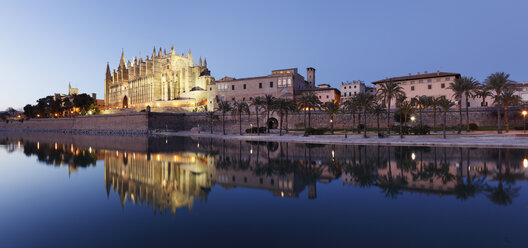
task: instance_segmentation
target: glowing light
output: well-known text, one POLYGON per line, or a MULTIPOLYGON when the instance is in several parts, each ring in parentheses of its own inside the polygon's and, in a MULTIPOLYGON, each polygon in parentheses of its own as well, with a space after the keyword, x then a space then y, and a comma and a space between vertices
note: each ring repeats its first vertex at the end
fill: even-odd
POLYGON ((165 143, 168 144, 168 139, 167 140, 166 138, 165 143))
POLYGON ((524 110, 522 112, 523 117, 524 115, 525 117, 528 113, 528 111, 524 110))
POLYGON ((523 161, 523 166, 524 168, 528 168, 528 160, 526 157, 523 161))
POLYGON ((281 194, 281 197, 284 197, 284 192, 282 190, 281 194))
POLYGON ((250 150, 250 154, 253 154, 253 150, 251 148, 250 150))
POLYGON ((40 144, 41 143, 37 142, 37 149, 40 149, 40 144))
POLYGON ((196 157, 192 156, 191 161, 194 162, 195 162, 195 158, 196 157))
POLYGON ((413 116, 412 117, 411 115, 410 120, 414 122, 416 118, 413 116))
POLYGON ((415 153, 412 153, 411 155, 411 159, 414 160, 416 159, 416 157, 415 153))
POLYGON ((35 115, 38 117, 40 117, 40 114, 35 115))
POLYGON ((335 155, 335 151, 333 149, 331 152, 332 157, 333 159, 335 155))
POLYGON ((201 147, 200 146, 199 142, 198 144, 197 142, 197 148, 201 147))
POLYGON ((90 146, 89 148, 89 153, 93 152, 92 151, 92 148, 90 146))
POLYGON ((58 148, 58 144, 56 142, 54 146, 55 150, 59 149, 58 148))
POLYGON ((160 156, 159 153, 156 157, 157 161, 160 161, 160 156))

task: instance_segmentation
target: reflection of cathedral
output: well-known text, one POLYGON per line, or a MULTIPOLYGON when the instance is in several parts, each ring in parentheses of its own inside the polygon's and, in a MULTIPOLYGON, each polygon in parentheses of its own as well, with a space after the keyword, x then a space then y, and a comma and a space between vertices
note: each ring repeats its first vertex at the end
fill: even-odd
POLYGON ((187 107, 203 105, 206 104, 206 89, 210 82, 214 81, 214 78, 210 76, 210 72, 207 67, 207 61, 200 58, 198 64, 195 64, 190 49, 187 56, 176 54, 173 46, 168 54, 160 48, 158 52, 154 49, 151 57, 147 56, 144 61, 141 56, 130 61, 126 62, 123 51, 117 71, 111 71, 107 64, 105 82, 105 106, 109 108, 145 108, 147 104, 152 107, 187 107))

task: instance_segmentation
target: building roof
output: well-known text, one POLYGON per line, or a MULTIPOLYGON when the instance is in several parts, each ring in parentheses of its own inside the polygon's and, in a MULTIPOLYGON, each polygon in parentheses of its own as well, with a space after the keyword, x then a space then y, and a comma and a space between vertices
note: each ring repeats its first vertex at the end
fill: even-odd
POLYGON ((413 75, 403 76, 388 78, 385 79, 372 82, 372 84, 384 83, 390 81, 396 81, 394 82, 402 81, 413 80, 429 78, 433 78, 451 76, 460 77, 460 73, 442 72, 436 71, 438 72, 430 73, 419 74, 413 75))
POLYGON ((341 92, 339 91, 341 90, 334 88, 330 88, 331 87, 327 88, 318 88, 304 89, 300 91, 326 91, 333 90, 341 92))

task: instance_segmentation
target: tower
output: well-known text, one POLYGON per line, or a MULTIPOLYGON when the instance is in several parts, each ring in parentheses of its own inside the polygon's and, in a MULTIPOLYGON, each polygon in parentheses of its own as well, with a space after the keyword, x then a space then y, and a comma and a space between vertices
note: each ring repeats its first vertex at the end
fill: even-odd
POLYGON ((315 68, 311 67, 308 67, 307 70, 307 79, 306 81, 310 83, 313 86, 311 87, 315 87, 315 68))

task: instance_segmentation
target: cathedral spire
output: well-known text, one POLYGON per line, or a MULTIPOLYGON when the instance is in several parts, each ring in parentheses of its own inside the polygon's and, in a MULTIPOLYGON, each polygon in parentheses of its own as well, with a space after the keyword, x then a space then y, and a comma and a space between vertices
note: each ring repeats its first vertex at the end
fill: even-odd
POLYGON ((120 65, 125 65, 126 63, 126 62, 124 54, 124 49, 122 49, 122 53, 120 61, 120 65))
MULTIPOLYGON (((107 62, 106 74, 106 78, 108 79, 111 78, 111 74, 109 66, 109 62, 107 62)), ((70 85, 69 87, 71 87, 70 85)))
POLYGON ((200 55, 199 62, 199 66, 202 67, 202 59, 200 55))
POLYGON ((152 58, 156 56, 156 49, 154 45, 152 56, 152 58))
POLYGON ((191 56, 192 57, 191 49, 189 47, 188 56, 191 56))
POLYGON ((162 55, 162 48, 160 47, 158 52, 158 56, 161 57, 162 55))
POLYGON ((172 45, 171 48, 170 53, 171 55, 175 55, 174 45, 172 45))
POLYGON ((206 69, 207 67, 207 61, 205 57, 204 58, 204 65, 203 65, 206 69))

